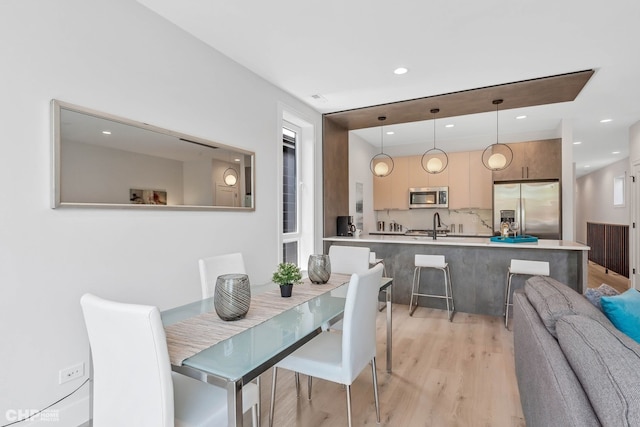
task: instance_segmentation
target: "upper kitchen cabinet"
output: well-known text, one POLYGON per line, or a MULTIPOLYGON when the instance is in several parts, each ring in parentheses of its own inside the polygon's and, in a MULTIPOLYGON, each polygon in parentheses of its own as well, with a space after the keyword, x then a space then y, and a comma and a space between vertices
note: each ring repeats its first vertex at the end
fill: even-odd
POLYGON ((409 178, 408 187, 411 188, 421 188, 429 186, 429 174, 422 168, 421 163, 422 155, 416 155, 408 157, 408 163, 409 171, 408 180, 409 178))
POLYGON ((469 203, 467 207, 471 208, 486 209, 493 209, 493 186, 492 171, 484 167, 482 163, 482 151, 471 151, 469 154, 469 203))
POLYGON ((469 152, 454 152, 448 154, 449 162, 447 169, 450 177, 448 184, 449 190, 449 209, 461 209, 469 207, 470 199, 470 165, 469 152))
POLYGON ((374 195, 374 210, 388 210, 386 209, 408 210, 409 166, 409 157, 398 157, 394 159, 394 168, 391 174, 386 177, 373 177, 374 195))
MULTIPOLYGON (((412 188, 435 187, 448 186, 449 178, 449 166, 442 172, 438 174, 433 174, 426 172, 422 165, 422 155, 417 155, 408 157, 409 179, 409 187, 412 188)), ((449 163, 452 161, 449 157, 449 163)))
POLYGON ((503 171, 493 171, 493 181, 526 180, 561 179, 562 162, 561 155, 561 139, 550 139, 552 140, 535 141, 512 144, 508 144, 513 152, 513 160, 510 166, 503 171))
POLYGON ((449 153, 449 179, 448 183, 449 189, 449 209, 464 209, 469 208, 488 209, 492 209, 492 192, 493 184, 491 171, 485 168, 482 163, 482 151, 473 151, 471 152, 459 152, 449 153))

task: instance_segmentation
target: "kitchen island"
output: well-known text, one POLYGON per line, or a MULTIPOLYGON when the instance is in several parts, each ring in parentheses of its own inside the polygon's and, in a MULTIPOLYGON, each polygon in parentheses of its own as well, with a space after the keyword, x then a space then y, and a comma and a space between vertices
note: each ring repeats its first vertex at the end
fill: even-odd
MULTIPOLYGON (((534 243, 492 243, 488 237, 438 237, 436 241, 431 237, 392 235, 364 235, 359 238, 349 237, 332 237, 324 238, 325 254, 331 245, 361 246, 369 248, 376 253, 376 257, 384 259, 388 275, 394 279, 393 302, 409 305, 414 268, 414 258, 416 254, 444 255, 450 269, 456 311, 498 316, 503 314, 504 295, 508 269, 511 259, 546 261, 550 263, 550 276, 569 286, 582 294, 587 285, 587 263, 589 247, 575 242, 556 240, 540 240, 534 243)), ((442 273, 438 270, 423 269, 421 275, 421 293, 442 294, 444 289, 442 273)), ((418 305, 442 309, 446 306, 444 301, 432 298, 419 298, 418 305)), ((524 281, 530 276, 514 276, 512 283, 514 289, 522 288, 524 281)))

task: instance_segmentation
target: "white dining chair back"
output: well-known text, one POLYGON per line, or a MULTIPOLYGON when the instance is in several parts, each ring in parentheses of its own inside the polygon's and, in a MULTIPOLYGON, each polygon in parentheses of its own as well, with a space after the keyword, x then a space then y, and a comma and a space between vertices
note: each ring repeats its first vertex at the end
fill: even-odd
POLYGON ((379 288, 383 270, 382 265, 378 265, 365 273, 353 275, 348 290, 343 318, 342 343, 342 355, 344 374, 343 384, 351 384, 359 374, 376 355, 376 319, 379 288))
POLYGON ((329 255, 331 266, 331 272, 341 274, 360 274, 366 272, 369 268, 369 257, 370 249, 365 247, 343 246, 332 245, 329 249, 329 255))
POLYGON ((220 275, 236 273, 237 274, 245 274, 246 272, 242 253, 231 253, 199 259, 199 266, 202 294, 203 299, 212 297, 214 296, 216 280, 220 275))
POLYGON ((105 300, 86 293, 80 300, 91 347, 91 353, 93 364, 93 414, 94 426, 136 425, 143 426, 174 426, 174 405, 173 386, 165 335, 158 309, 154 307, 119 303, 105 300))
MULTIPOLYGON (((227 425, 227 396, 225 388, 215 386, 172 372, 163 324, 157 307, 109 301, 90 294, 85 294, 80 298, 91 349, 93 378, 92 407, 93 427, 186 427, 227 425)), ((257 403, 258 393, 255 384, 249 383, 243 390, 243 410, 253 409, 253 421, 257 423, 257 403)))
POLYGON ((348 425, 352 426, 351 407, 351 385, 367 364, 371 363, 377 421, 380 422, 380 417, 375 357, 376 353, 376 329, 377 297, 383 269, 381 264, 361 274, 357 273, 352 275, 349 283, 343 316, 344 328, 342 334, 328 331, 322 332, 276 365, 273 370, 270 415, 270 426, 273 425, 277 375, 278 368, 283 368, 309 376, 309 400, 311 397, 311 378, 315 377, 342 384, 346 387, 348 425))

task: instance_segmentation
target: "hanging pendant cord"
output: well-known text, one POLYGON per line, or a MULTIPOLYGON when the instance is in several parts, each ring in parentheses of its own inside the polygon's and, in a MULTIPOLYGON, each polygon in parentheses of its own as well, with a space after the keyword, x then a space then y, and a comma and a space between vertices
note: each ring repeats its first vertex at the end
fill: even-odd
POLYGON ((496 144, 499 144, 499 105, 504 101, 501 99, 497 99, 492 102, 496 105, 496 144))
MULTIPOLYGON (((383 146, 384 136, 383 137, 384 131, 384 125, 382 124, 381 127, 381 153, 379 154, 384 154, 383 150, 383 146)), ((385 119, 386 121, 386 116, 381 116, 377 118, 381 123, 385 123, 384 122, 385 119)))

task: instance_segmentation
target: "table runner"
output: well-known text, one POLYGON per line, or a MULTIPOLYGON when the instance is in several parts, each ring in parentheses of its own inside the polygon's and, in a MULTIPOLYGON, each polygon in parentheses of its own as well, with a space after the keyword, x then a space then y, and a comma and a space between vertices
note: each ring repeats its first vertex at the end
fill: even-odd
POLYGON ((249 311, 244 318, 236 321, 225 321, 219 318, 215 310, 192 317, 165 327, 171 365, 181 365, 184 360, 221 341, 229 338, 263 322, 291 308, 304 303, 315 297, 332 290, 349 281, 350 275, 338 274, 333 273, 326 285, 312 285, 308 278, 304 280, 303 284, 294 286, 292 296, 288 298, 281 298, 279 288, 262 293, 252 297, 249 311))

